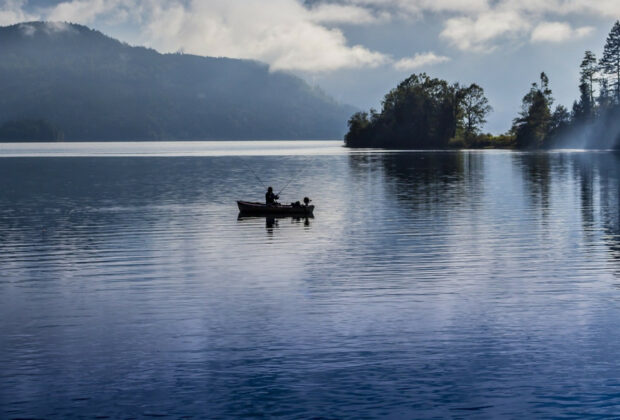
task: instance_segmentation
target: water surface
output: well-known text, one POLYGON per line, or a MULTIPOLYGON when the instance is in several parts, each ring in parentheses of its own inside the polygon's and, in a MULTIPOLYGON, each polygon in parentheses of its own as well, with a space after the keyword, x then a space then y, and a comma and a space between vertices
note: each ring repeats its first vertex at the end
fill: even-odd
POLYGON ((620 319, 620 156, 606 152, 517 153, 504 151, 446 152, 350 152, 335 143, 273 142, 258 150, 256 144, 204 143, 121 145, 112 144, 32 146, 0 144, 0 235, 0 418, 184 417, 211 418, 278 416, 290 418, 429 417, 581 417, 618 414, 620 406, 620 330, 617 326, 620 319), (293 202, 308 194, 317 206, 314 219, 238 218, 235 199, 261 200, 263 181, 278 190, 291 180, 281 199, 293 202))

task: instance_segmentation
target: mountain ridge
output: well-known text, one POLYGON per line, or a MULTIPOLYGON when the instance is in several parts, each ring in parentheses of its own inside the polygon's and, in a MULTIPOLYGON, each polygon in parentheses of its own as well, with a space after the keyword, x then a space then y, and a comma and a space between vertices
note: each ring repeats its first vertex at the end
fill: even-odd
POLYGON ((250 60, 208 57, 177 53, 163 54, 149 48, 129 45, 83 25, 53 22, 25 22, 0 28, 0 124, 13 120, 46 120, 61 130, 66 141, 168 140, 331 139, 343 138, 348 118, 355 109, 351 106, 339 104, 319 89, 288 73, 271 72, 266 64, 250 60))

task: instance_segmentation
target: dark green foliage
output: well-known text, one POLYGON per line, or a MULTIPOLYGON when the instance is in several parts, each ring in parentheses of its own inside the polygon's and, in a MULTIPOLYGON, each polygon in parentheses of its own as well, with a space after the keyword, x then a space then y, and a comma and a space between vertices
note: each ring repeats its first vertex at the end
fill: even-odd
POLYGON ((596 57, 592 51, 586 51, 581 62, 580 69, 579 91, 581 92, 581 101, 583 110, 586 118, 588 119, 594 116, 594 81, 595 83, 597 73, 599 69, 596 61, 596 57))
POLYGON ((59 141, 63 141, 64 137, 63 133, 50 123, 43 120, 21 120, 17 121, 10 121, 5 123, 0 126, 0 142, 38 142, 59 141))
POLYGON ((581 121, 588 121, 595 117, 595 110, 594 85, 598 69, 597 61, 595 55, 590 51, 586 51, 580 67, 580 86, 579 84, 580 98, 576 108, 574 105, 573 109, 574 119, 581 121))
POLYGON ((611 107, 613 99, 611 96, 607 79, 601 78, 599 81, 599 94, 596 100, 596 104, 601 112, 611 107))
POLYGON ((549 122, 548 133, 549 138, 552 140, 564 134, 569 130, 571 123, 571 113, 562 105, 558 105, 555 109, 553 113, 549 122))
POLYGON ((570 122, 565 114, 560 118, 552 118, 562 120, 558 127, 552 130, 550 136, 554 146, 582 147, 587 148, 618 148, 620 144, 620 22, 616 21, 607 38, 602 59, 599 61, 600 66, 596 66, 596 58, 592 52, 586 51, 580 66, 579 100, 574 102, 570 122), (598 95, 594 84, 598 82, 598 95))
POLYGON ((349 121, 349 132, 345 138, 346 145, 352 147, 418 148, 498 148, 545 149, 553 147, 607 148, 620 149, 620 21, 616 21, 609 35, 599 65, 592 51, 586 51, 580 66, 579 100, 575 101, 571 113, 562 105, 552 108, 554 102, 547 75, 543 72, 538 83, 533 83, 528 93, 523 97, 521 113, 514 120, 510 132, 499 136, 480 133, 480 129, 491 109, 482 89, 476 84, 463 88, 456 84, 450 85, 444 81, 430 78, 424 74, 412 76, 386 95, 381 112, 357 113, 349 121), (598 82, 598 94, 595 86, 598 82))
POLYGON ((591 100, 590 90, 587 83, 583 82, 579 84, 580 97, 579 101, 574 101, 572 109, 572 117, 575 122, 586 122, 590 120, 594 117, 594 104, 591 100))
POLYGON ((349 147, 376 147, 414 149, 440 149, 449 147, 449 142, 457 133, 457 129, 463 123, 463 99, 468 98, 468 113, 467 128, 471 134, 476 133, 490 108, 481 88, 475 84, 467 88, 460 88, 458 84, 449 85, 446 81, 430 77, 425 74, 414 74, 402 82, 385 96, 380 114, 372 110, 369 115, 365 113, 357 113, 349 119, 349 131, 345 137, 345 144, 349 147))
POLYGON ((458 136, 450 140, 449 147, 460 149, 510 149, 515 148, 515 135, 508 133, 506 134, 494 135, 490 133, 478 134, 471 136, 466 139, 462 136, 458 136))
POLYGON ((150 49, 129 46, 83 26, 36 22, 0 28, 0 121, 43 118, 61 129, 68 141, 247 139, 324 139, 341 137, 346 130, 345 121, 354 108, 339 105, 320 91, 294 76, 280 72, 270 72, 267 66, 253 61, 203 57, 181 54, 162 54, 150 49))
POLYGON ((493 110, 484 94, 484 90, 477 84, 473 84, 462 90, 459 96, 461 98, 460 103, 461 114, 463 121, 463 136, 467 143, 479 133, 482 125, 486 123, 486 115, 493 110))
POLYGON ((529 92, 523 97, 522 104, 522 110, 519 117, 514 120, 512 130, 515 136, 516 147, 522 149, 535 149, 547 147, 547 138, 550 130, 551 114, 551 107, 553 100, 549 86, 549 81, 544 71, 540 76, 540 82, 532 84, 529 92))
POLYGON ((365 147, 371 143, 370 134, 371 130, 369 129, 371 122, 369 121, 367 112, 356 112, 348 121, 349 130, 345 137, 345 144, 349 146, 354 143, 360 145, 360 147, 365 147))
POLYGON ((616 21, 608 36, 604 47, 603 56, 600 61, 600 66, 603 73, 611 79, 614 93, 615 101, 616 104, 620 105, 620 21, 616 21))

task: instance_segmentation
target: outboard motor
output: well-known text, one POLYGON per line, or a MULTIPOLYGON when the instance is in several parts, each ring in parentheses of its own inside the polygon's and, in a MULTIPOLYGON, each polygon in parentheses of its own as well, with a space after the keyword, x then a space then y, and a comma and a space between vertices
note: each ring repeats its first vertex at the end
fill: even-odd
POLYGON ((307 207, 312 200, 307 197, 304 197, 303 201, 304 201, 305 206, 307 207))

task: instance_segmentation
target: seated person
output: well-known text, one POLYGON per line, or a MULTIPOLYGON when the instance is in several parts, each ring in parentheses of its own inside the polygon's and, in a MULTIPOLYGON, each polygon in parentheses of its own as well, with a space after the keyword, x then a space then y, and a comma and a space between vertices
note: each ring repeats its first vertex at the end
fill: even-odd
POLYGON ((265 195, 265 200, 267 205, 275 205, 279 204, 274 200, 279 199, 279 196, 273 193, 273 188, 270 186, 267 191, 265 195))

